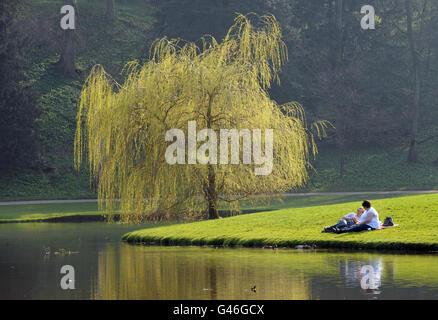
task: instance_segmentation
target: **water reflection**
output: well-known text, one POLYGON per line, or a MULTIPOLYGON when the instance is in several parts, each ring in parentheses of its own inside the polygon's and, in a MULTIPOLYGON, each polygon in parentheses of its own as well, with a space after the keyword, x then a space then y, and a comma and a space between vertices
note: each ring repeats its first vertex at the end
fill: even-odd
MULTIPOLYGON (((339 264, 339 271, 342 279, 343 278, 345 287, 350 288, 360 288, 369 294, 380 294, 381 281, 383 269, 383 261, 381 257, 374 257, 370 256, 367 260, 345 259, 340 259, 339 264)), ((388 266, 393 267, 392 263, 388 266)))
POLYGON ((438 299, 438 256, 356 252, 304 251, 289 249, 268 250, 262 249, 227 249, 219 248, 138 246, 120 242, 121 235, 133 229, 133 226, 111 225, 96 223, 81 224, 32 224, 0 225, 0 299, 438 299), (64 290, 60 289, 61 267, 68 264, 74 266, 76 290, 64 290))
POLYGON ((245 250, 234 250, 203 248, 168 248, 135 246, 124 244, 122 250, 112 247, 100 253, 98 260, 98 273, 95 299, 284 299, 307 299, 311 297, 308 277, 302 272, 292 272, 284 265, 279 269, 274 267, 276 258, 272 259, 272 252, 258 252, 259 257, 254 260, 254 254, 245 250), (255 292, 250 289, 256 286, 255 292))

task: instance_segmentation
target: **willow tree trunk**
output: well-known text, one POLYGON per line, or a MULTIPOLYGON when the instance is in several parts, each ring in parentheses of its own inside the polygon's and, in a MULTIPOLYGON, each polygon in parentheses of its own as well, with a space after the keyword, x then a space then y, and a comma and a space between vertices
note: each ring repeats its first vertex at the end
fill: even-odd
POLYGON ((420 111, 420 82, 418 54, 414 37, 412 25, 412 12, 410 0, 405 0, 405 4, 407 21, 407 33, 412 59, 413 88, 414 94, 412 107, 411 114, 411 139, 409 152, 408 157, 408 162, 415 162, 418 160, 417 141, 418 130, 418 126, 420 111))
MULTIPOLYGON (((206 195, 208 206, 208 219, 215 219, 219 218, 219 215, 217 207, 217 200, 218 200, 216 184, 216 177, 215 170, 212 164, 208 164, 208 173, 206 191, 206 195)), ((207 128, 212 129, 212 124, 213 120, 212 113, 212 108, 213 96, 210 94, 209 98, 206 117, 207 123, 207 128)))
POLYGON ((106 20, 109 22, 114 22, 115 18, 115 5, 114 0, 106 0, 106 20))
MULTIPOLYGON (((75 29, 62 30, 63 34, 62 46, 60 58, 57 64, 58 64, 59 70, 65 75, 72 77, 76 76, 76 65, 75 67, 76 51, 77 37, 75 29)), ((74 7, 75 11, 75 28, 77 28, 78 21, 77 17, 78 17, 77 11, 76 0, 65 0, 63 5, 70 5, 74 7)))
POLYGON ((211 219, 215 219, 219 218, 219 215, 217 207, 217 199, 216 182, 216 178, 215 174, 214 169, 212 165, 208 165, 208 184, 206 194, 207 192, 208 212, 208 218, 211 219))

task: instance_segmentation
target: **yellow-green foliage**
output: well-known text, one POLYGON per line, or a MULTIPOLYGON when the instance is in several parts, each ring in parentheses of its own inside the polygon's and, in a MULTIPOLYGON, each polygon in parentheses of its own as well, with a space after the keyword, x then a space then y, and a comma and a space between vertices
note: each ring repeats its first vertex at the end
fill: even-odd
POLYGON ((160 39, 151 47, 151 60, 142 66, 135 62, 128 63, 125 69, 127 76, 124 85, 118 85, 99 65, 94 68, 82 91, 75 142, 76 165, 79 166, 83 157, 83 150, 87 152, 91 172, 98 182, 98 192, 102 207, 109 211, 115 210, 116 199, 120 199, 122 218, 131 221, 159 218, 192 217, 205 210, 205 190, 208 183, 208 170, 212 170, 216 180, 215 190, 219 201, 228 201, 238 196, 283 191, 302 185, 308 178, 309 155, 316 152, 312 136, 306 126, 303 110, 296 102, 280 106, 271 99, 266 91, 278 77, 282 64, 287 58, 286 46, 281 39, 281 30, 274 16, 261 17, 238 15, 224 40, 219 43, 212 37, 203 37, 201 47, 177 40, 160 39), (166 164, 165 151, 170 143, 165 141, 166 131, 175 128, 187 132, 187 122, 195 119, 198 128, 225 129, 274 129, 273 172, 266 176, 255 176, 253 165, 179 165, 166 164), (257 18, 257 29, 249 22, 252 17, 257 18))

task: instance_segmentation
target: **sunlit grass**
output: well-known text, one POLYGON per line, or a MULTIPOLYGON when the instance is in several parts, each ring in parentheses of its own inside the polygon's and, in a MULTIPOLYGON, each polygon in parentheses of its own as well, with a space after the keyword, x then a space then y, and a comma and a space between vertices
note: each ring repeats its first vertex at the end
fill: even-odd
MULTIPOLYGON (((19 222, 41 220, 48 220, 59 217, 67 217, 81 215, 96 215, 100 216, 102 213, 98 211, 98 206, 97 202, 86 202, 82 203, 69 202, 65 203, 53 203, 43 204, 21 205, 0 205, 0 222, 4 221, 13 222, 19 222)), ((288 197, 281 199, 274 199, 270 201, 265 200, 261 200, 256 203, 242 203, 241 209, 250 211, 253 210, 274 210, 283 208, 304 207, 318 205, 323 205, 341 203, 349 201, 359 201, 366 198, 375 199, 389 197, 395 197, 386 195, 349 195, 343 196, 336 195, 332 196, 310 196, 288 197)))
POLYGON ((352 211, 360 205, 359 201, 325 205, 320 205, 284 208, 274 211, 250 214, 216 220, 199 222, 154 228, 132 232, 124 235, 123 239, 132 242, 152 242, 159 244, 225 245, 262 246, 268 245, 291 246, 302 244, 315 244, 320 247, 394 249, 438 250, 438 216, 435 211, 438 206, 438 195, 419 195, 382 199, 373 201, 373 205, 379 212, 381 221, 387 216, 391 216, 399 226, 384 230, 341 235, 320 233, 324 226, 334 224, 343 215, 352 211))

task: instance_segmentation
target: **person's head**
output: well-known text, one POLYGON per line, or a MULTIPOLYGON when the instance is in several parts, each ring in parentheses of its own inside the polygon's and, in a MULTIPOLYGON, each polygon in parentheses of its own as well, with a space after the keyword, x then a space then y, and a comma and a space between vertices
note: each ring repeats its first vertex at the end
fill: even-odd
POLYGON ((366 210, 369 210, 367 209, 371 208, 371 204, 369 200, 364 200, 362 203, 363 208, 366 210))
POLYGON ((365 210, 361 207, 357 209, 357 216, 359 216, 359 217, 363 214, 365 210))

